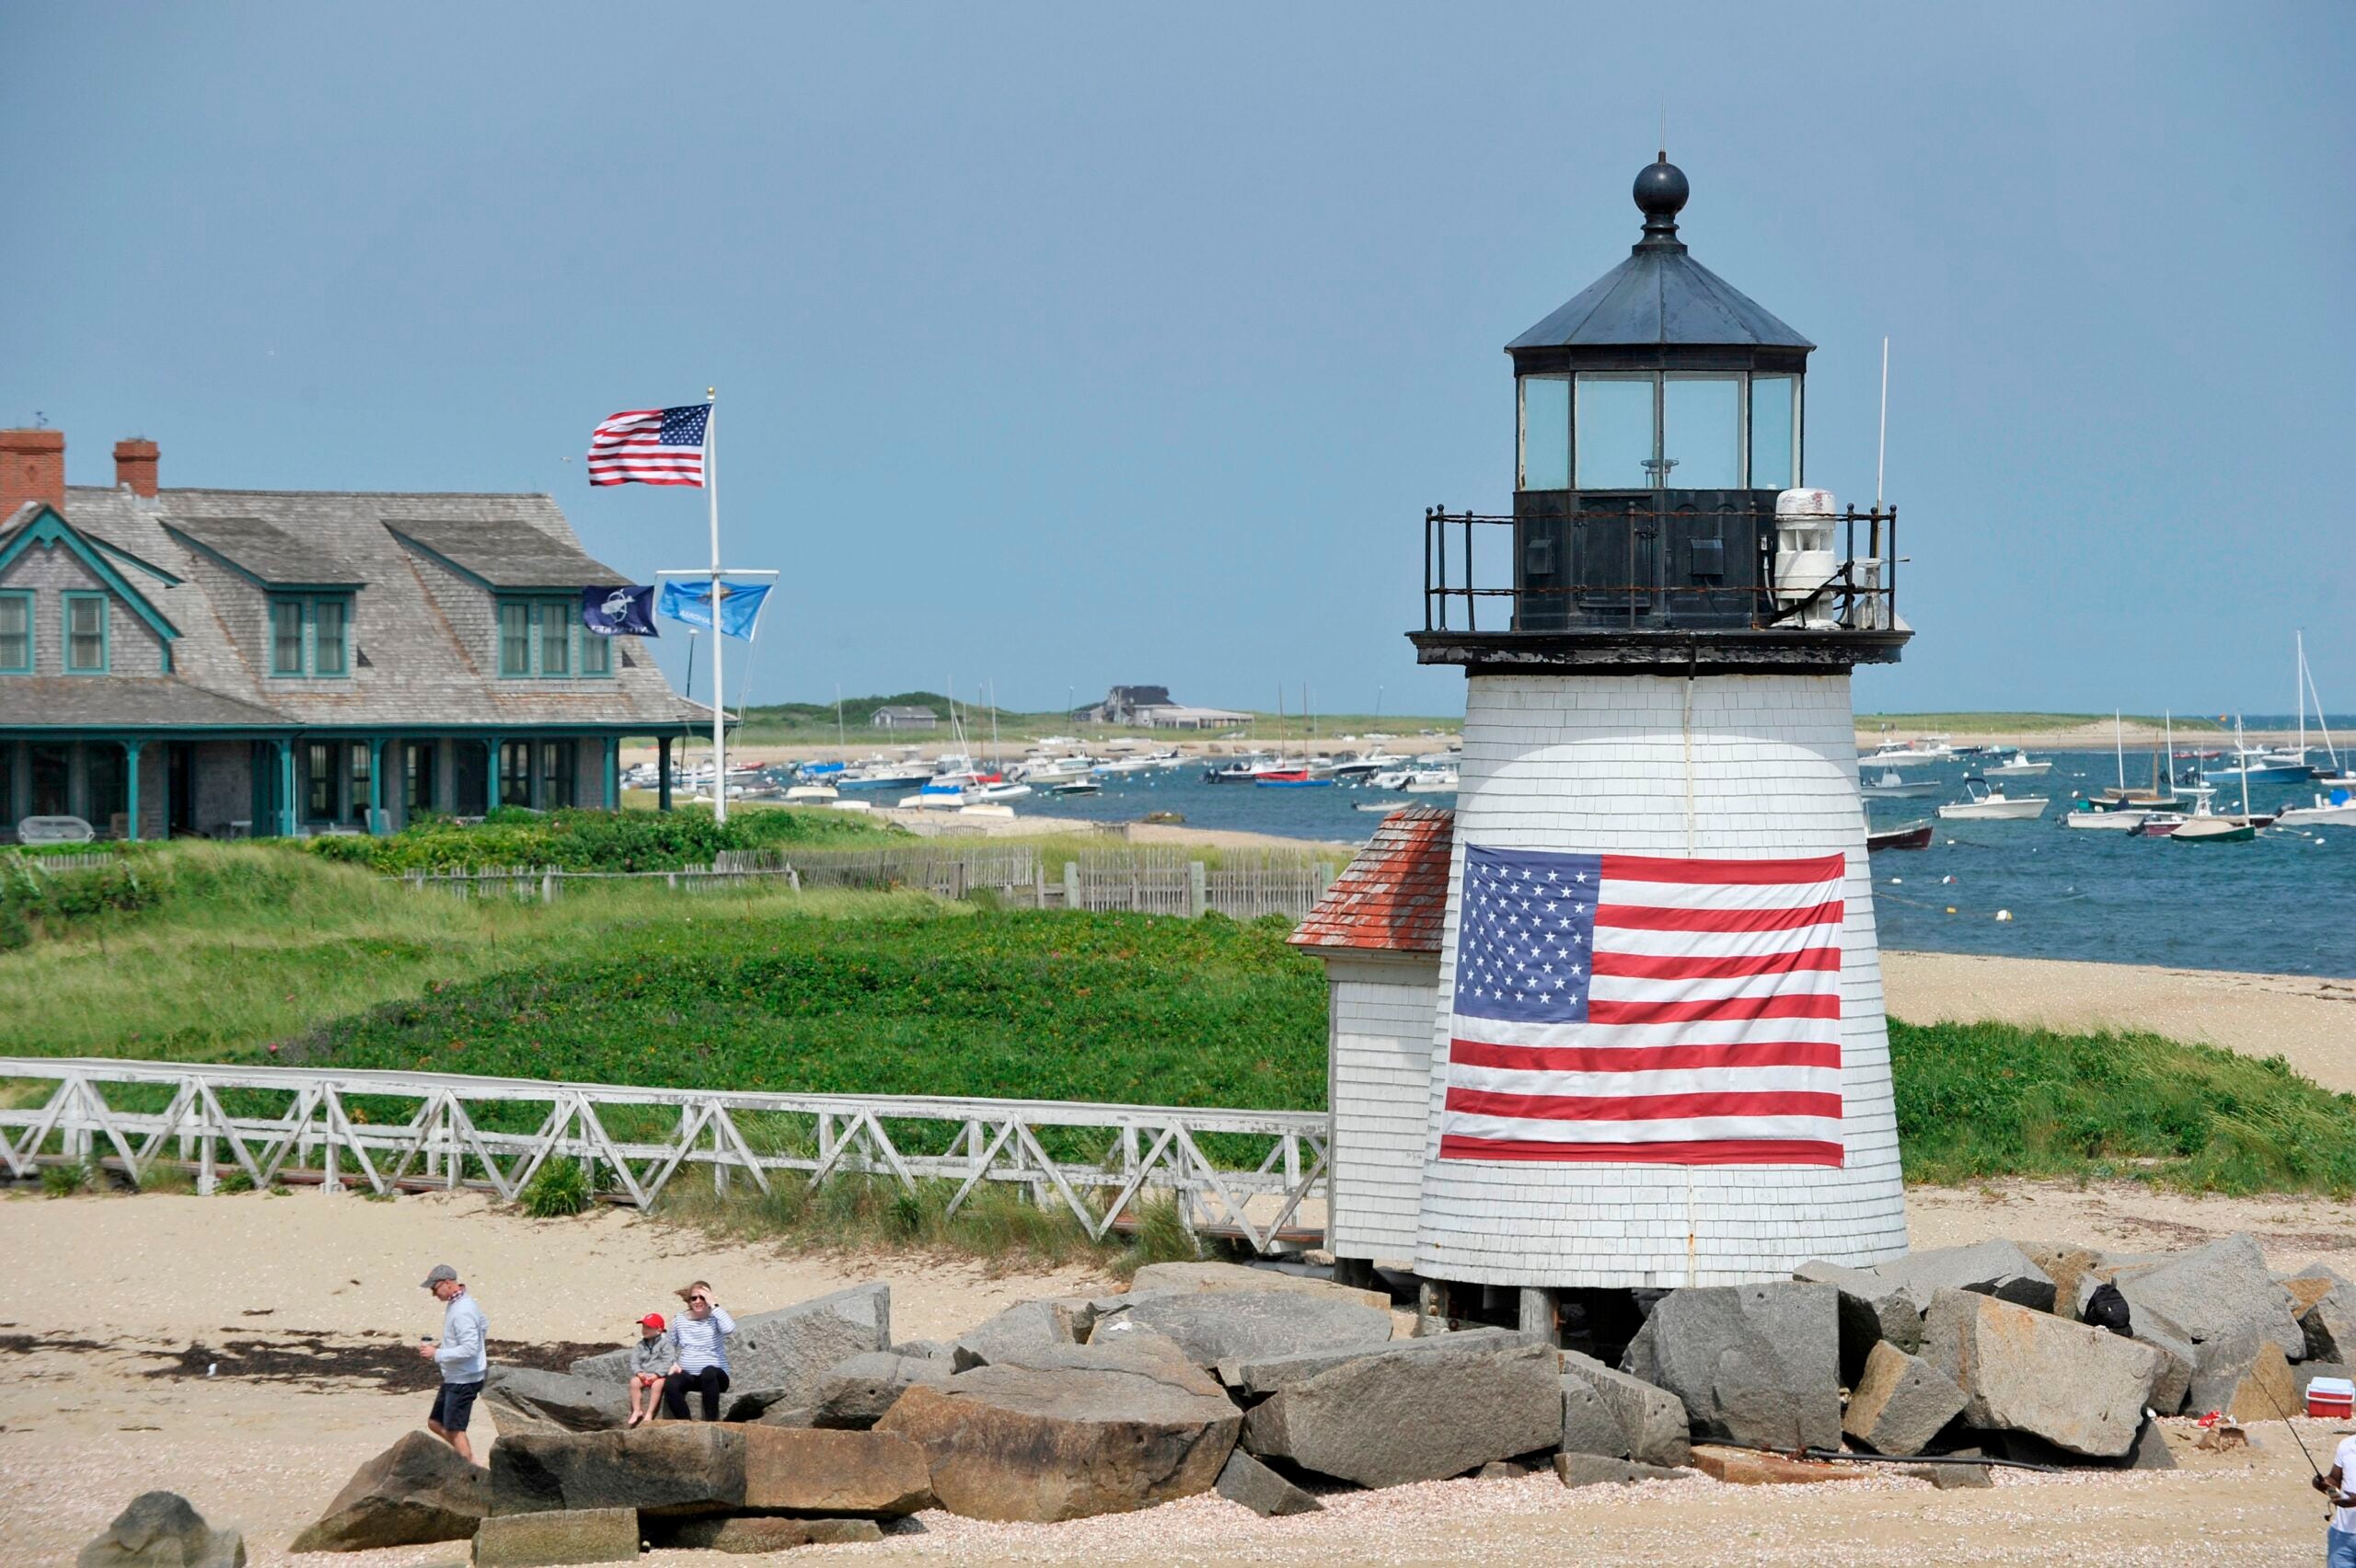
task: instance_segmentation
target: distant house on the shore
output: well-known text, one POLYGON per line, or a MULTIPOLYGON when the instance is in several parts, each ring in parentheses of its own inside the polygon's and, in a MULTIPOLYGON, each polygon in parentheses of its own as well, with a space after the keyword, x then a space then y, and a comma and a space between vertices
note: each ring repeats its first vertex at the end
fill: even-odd
POLYGON ((938 727, 939 715, 930 708, 909 705, 885 705, 875 709, 871 719, 872 727, 891 730, 931 730, 938 727))
POLYGON ((1173 702, 1167 687, 1162 686, 1114 686, 1102 703, 1075 711, 1072 716, 1078 721, 1114 725, 1187 730, 1223 728, 1250 721, 1253 716, 1247 712, 1186 706, 1173 702))
POLYGON ((114 486, 66 486, 62 432, 0 430, 0 839, 15 838, 23 818, 79 818, 103 837, 233 836, 398 830, 416 812, 479 815, 497 805, 616 807, 621 738, 710 723, 709 712, 681 700, 635 639, 600 636, 583 626, 583 589, 621 586, 623 576, 588 555, 549 495, 240 490, 158 488, 158 448, 144 439, 116 444, 114 486))

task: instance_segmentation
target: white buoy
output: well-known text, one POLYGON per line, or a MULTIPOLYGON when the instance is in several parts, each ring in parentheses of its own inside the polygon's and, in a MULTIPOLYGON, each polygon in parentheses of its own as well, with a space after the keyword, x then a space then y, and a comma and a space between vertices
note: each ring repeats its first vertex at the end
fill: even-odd
POLYGON ((1994 918, 2000 922, 2011 922, 2014 917, 2012 912, 2008 909, 2001 909, 1995 913, 1994 918))

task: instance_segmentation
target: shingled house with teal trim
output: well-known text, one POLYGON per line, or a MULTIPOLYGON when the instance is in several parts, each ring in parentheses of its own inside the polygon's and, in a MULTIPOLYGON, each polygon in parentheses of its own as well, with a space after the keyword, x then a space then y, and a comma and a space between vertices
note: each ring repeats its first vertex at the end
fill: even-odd
POLYGON ((109 837, 284 836, 335 830, 395 831, 418 811, 476 816, 495 805, 618 806, 620 738, 710 720, 676 696, 636 639, 598 637, 581 626, 581 590, 626 581, 584 553, 563 513, 548 495, 368 493, 159 489, 154 443, 118 443, 114 488, 65 486, 62 432, 0 430, 0 837, 28 816, 76 816, 109 837))

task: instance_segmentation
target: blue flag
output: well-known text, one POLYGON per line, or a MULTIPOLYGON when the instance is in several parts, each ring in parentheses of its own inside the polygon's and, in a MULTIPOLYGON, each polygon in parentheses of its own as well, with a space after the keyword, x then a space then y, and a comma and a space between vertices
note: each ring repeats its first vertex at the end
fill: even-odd
POLYGON ((586 587, 582 590, 582 620, 586 629, 598 635, 660 636, 653 621, 653 586, 625 585, 611 587, 586 587))
MULTIPOLYGON (((660 614, 689 625, 709 628, 712 625, 710 581, 666 579, 663 584, 658 608, 660 614)), ((750 641, 754 636, 758 615, 771 584, 732 582, 722 578, 724 592, 722 601, 722 629, 728 635, 750 641)))

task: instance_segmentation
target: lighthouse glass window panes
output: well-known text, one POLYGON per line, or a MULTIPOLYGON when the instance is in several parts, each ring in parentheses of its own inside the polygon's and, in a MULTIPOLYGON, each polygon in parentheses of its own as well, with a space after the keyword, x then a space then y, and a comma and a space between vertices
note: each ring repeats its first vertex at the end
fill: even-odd
POLYGON ((1653 487, 1647 464, 1654 455, 1655 377, 1648 374, 1637 375, 1580 375, 1576 382, 1576 414, 1573 434, 1577 490, 1640 490, 1653 487))
POLYGON ((1777 375, 1753 375, 1750 391, 1750 488, 1782 490, 1798 485, 1796 433, 1796 377, 1777 375))
POLYGON ((1732 375, 1704 376, 1671 375, 1665 383, 1663 405, 1664 488, 1685 490, 1730 490, 1741 484, 1741 378, 1732 375))
POLYGON ((1559 490, 1570 487, 1570 384, 1566 378, 1531 376, 1520 380, 1522 432, 1520 489, 1530 490, 1559 490))

